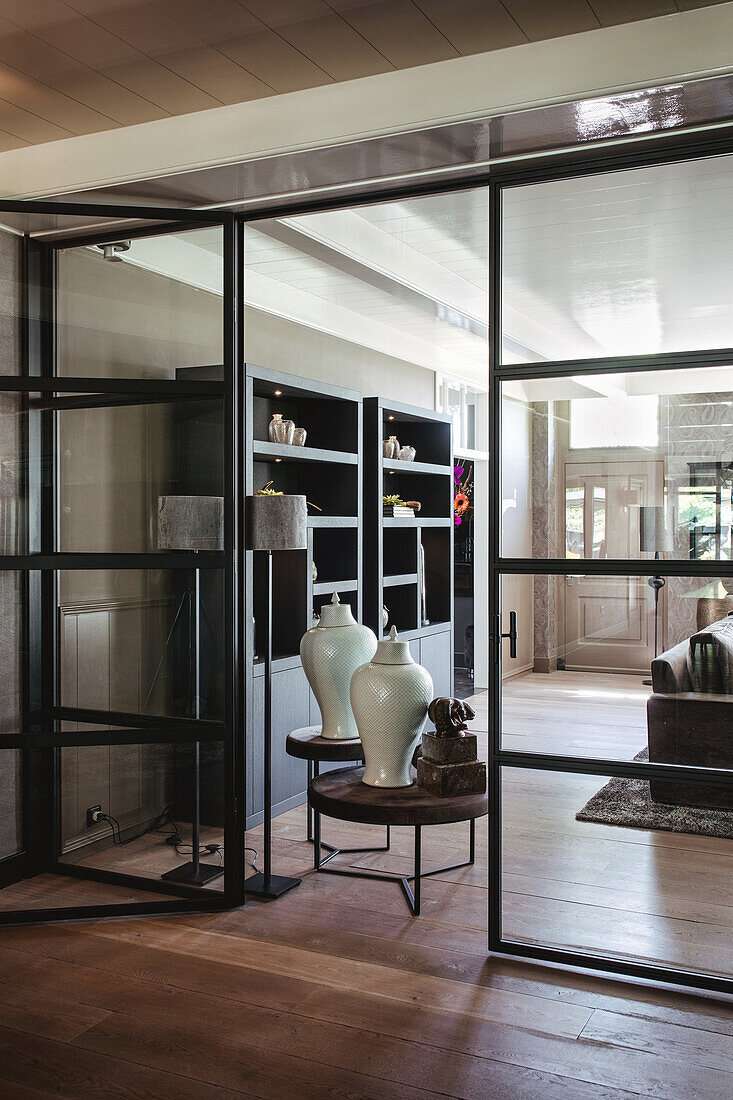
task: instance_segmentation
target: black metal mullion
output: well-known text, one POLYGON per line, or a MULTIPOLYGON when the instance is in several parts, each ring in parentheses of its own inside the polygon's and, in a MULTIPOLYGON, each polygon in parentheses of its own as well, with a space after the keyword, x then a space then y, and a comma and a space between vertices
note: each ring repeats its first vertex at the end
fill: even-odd
POLYGON ((227 737, 225 749, 225 827, 224 850, 225 872, 224 890, 229 906, 244 905, 245 738, 245 717, 244 552, 243 524, 244 456, 243 421, 244 415, 243 302, 243 225, 232 215, 227 215, 223 232, 223 265, 224 381, 227 395, 224 422, 224 451, 225 457, 224 484, 225 506, 224 545, 229 566, 225 578, 226 637, 225 698, 225 722, 227 737))
POLYGON ((489 565, 488 588, 490 645, 490 687, 488 709, 489 737, 488 783, 489 803, 488 827, 488 946, 490 951, 499 950, 502 934, 502 817, 501 772, 499 761, 501 742, 501 644, 499 623, 501 611, 500 574, 497 567, 500 551, 501 482, 500 454, 501 426, 501 385, 496 372, 501 359, 501 190, 493 181, 489 189, 489 495, 489 565))
POLYGON ((580 757, 558 754, 500 749, 497 755, 500 766, 526 769, 608 777, 653 779, 730 787, 733 783, 733 770, 710 768, 693 765, 677 765, 651 762, 647 763, 629 760, 580 757))
POLYGON ((695 139, 683 134, 666 134, 656 140, 661 143, 641 150, 623 142, 619 146, 609 145, 600 150, 591 148, 584 151, 561 152, 549 163, 546 153, 533 159, 525 158, 515 164, 496 165, 491 176, 502 189, 618 171, 630 171, 683 161, 689 161, 727 155, 733 152, 733 137, 729 128, 726 133, 695 139))
POLYGON ((733 575, 733 559, 624 559, 516 558, 499 558, 496 564, 502 574, 567 575, 587 574, 605 576, 648 577, 652 571, 656 575, 678 577, 697 576, 714 578, 733 575))
MULTIPOLYGON (((224 382, 206 381, 120 377, 111 378, 67 375, 42 376, 5 374, 0 376, 0 391, 11 391, 78 394, 110 394, 124 396, 135 395, 165 397, 176 400, 182 397, 225 397, 224 382)), ((30 350, 32 358, 38 353, 34 350, 40 347, 40 333, 29 335, 30 350)), ((36 241, 26 241, 32 258, 41 246, 36 241)), ((37 264, 31 263, 31 269, 35 270, 37 264)))
POLYGON ((0 752, 16 749, 30 750, 57 749, 68 747, 152 744, 192 744, 196 741, 225 744, 224 729, 205 728, 192 730, 172 723, 169 729, 154 727, 145 728, 95 729, 87 731, 70 731, 66 733, 35 733, 3 735, 0 744, 0 752))
POLYGON ((67 570, 121 569, 140 570, 189 570, 196 569, 221 571, 228 565, 224 551, 174 551, 155 553, 124 553, 50 552, 22 555, 0 555, 0 571, 67 570))
POLYGON ((517 941, 502 939, 495 950, 503 954, 583 969, 588 969, 639 978, 649 982, 668 983, 684 987, 690 987, 733 995, 733 980, 712 974, 681 970, 674 967, 644 963, 609 955, 602 955, 517 941))
MULTIPOLYGON (((45 509, 47 505, 46 470, 47 450, 46 423, 41 412, 27 409, 25 454, 28 468, 26 478, 27 495, 26 522, 23 532, 28 569, 23 569, 27 602, 24 612, 24 639, 27 654, 22 720, 24 728, 46 736, 52 735, 53 727, 49 711, 52 701, 50 697, 45 645, 46 641, 48 594, 48 574, 37 570, 30 572, 30 550, 40 551, 48 539, 45 509)), ((53 753, 44 748, 24 747, 22 749, 23 815, 23 846, 27 854, 27 872, 33 874, 42 871, 54 861, 54 786, 53 753)), ((26 375, 40 378, 48 369, 49 347, 49 319, 51 312, 51 290, 50 257, 47 249, 25 237, 23 246, 25 283, 23 294, 22 345, 26 375)), ((18 556, 0 559, 0 568, 15 569, 18 556)))
POLYGON ((166 728, 174 725, 191 731, 212 730, 222 732, 225 728, 222 722, 175 715, 158 715, 89 708, 64 706, 55 706, 54 711, 54 718, 87 723, 93 722, 138 728, 166 728))
MULTIPOLYGON (((185 226, 189 224, 220 225, 222 220, 221 216, 211 211, 203 211, 187 208, 98 203, 89 203, 51 199, 15 199, 1 198, 0 203, 0 211, 31 214, 52 214, 62 216, 96 217, 115 219, 129 218, 155 222, 152 232, 164 231, 169 224, 180 223, 185 226)), ((88 239, 81 230, 78 243, 85 243, 88 239)))
MULTIPOLYGON (((58 251, 66 249, 111 243, 126 240, 134 241, 151 237, 167 235, 199 229, 220 227, 226 214, 220 216, 217 211, 190 212, 203 213, 203 218, 194 220, 178 220, 158 219, 154 225, 109 226, 106 230, 91 226, 88 234, 80 234, 76 231, 52 230, 41 230, 36 238, 41 240, 50 247, 58 251)), ((139 215, 135 215, 132 220, 139 220, 139 215)))
MULTIPOLYGON (((171 901, 129 902, 122 903, 19 910, 0 910, 0 926, 55 923, 64 921, 95 920, 120 917, 187 914, 228 908, 223 892, 216 898, 213 891, 209 891, 204 898, 200 889, 193 899, 181 897, 171 901)), ((140 885, 142 880, 136 880, 136 885, 140 885)))
POLYGON ((166 881, 158 876, 145 877, 128 873, 68 862, 58 861, 54 869, 57 873, 80 879, 161 894, 169 894, 179 898, 198 899, 224 898, 224 893, 204 887, 191 886, 181 882, 174 883, 166 881))

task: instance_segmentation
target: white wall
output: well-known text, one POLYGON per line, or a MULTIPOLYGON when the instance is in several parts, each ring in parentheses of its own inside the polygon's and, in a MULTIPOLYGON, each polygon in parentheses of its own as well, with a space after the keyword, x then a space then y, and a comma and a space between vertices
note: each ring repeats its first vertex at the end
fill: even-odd
POLYGON ((253 364, 356 390, 367 396, 380 396, 387 399, 434 409, 434 373, 415 364, 387 356, 320 331, 250 307, 245 313, 245 359, 253 364))

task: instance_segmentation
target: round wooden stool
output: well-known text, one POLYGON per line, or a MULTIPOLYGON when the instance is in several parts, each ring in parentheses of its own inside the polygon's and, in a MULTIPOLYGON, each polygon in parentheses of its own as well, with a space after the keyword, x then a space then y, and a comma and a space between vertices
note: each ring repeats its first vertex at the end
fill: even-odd
POLYGON ((475 819, 488 813, 488 797, 485 791, 480 794, 439 797, 414 784, 406 788, 388 789, 367 786, 362 781, 364 767, 335 770, 313 779, 309 786, 309 800, 316 814, 315 837, 316 869, 332 874, 394 882, 401 886, 413 915, 420 914, 421 878, 473 864, 475 859, 475 819), (322 866, 326 861, 319 861, 320 841, 320 813, 347 821, 390 825, 413 826, 415 831, 414 858, 414 875, 406 876, 384 872, 366 872, 322 866), (423 825, 469 821, 469 858, 465 861, 451 864, 426 872, 421 871, 421 832, 423 825))
MULTIPOLYGON (((363 749, 360 739, 346 740, 328 739, 321 737, 321 726, 309 726, 292 731, 286 738, 286 752, 293 757, 306 760, 308 765, 308 788, 314 778, 319 778, 321 762, 363 762, 363 749)), ((317 869, 341 852, 346 853, 372 852, 389 851, 391 842, 391 830, 387 825, 386 845, 378 848, 339 849, 323 841, 314 850, 314 867, 317 869), (329 854, 324 860, 320 859, 320 848, 328 849, 329 854)), ((320 813, 313 810, 309 798, 307 806, 307 840, 312 843, 316 834, 320 839, 320 813)))

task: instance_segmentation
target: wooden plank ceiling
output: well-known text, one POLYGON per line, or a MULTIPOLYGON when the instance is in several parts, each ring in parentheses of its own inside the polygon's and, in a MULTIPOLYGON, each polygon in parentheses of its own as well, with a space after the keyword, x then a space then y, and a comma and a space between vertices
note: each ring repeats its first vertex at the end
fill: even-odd
POLYGON ((725 0, 203 0, 2 0, 0 7, 0 151, 143 122, 379 73, 720 3, 725 0))

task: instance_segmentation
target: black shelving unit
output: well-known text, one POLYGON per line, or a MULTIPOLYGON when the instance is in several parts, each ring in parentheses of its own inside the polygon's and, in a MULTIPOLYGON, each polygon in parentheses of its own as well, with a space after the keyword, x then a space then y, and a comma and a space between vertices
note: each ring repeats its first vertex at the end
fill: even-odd
POLYGON ((413 655, 431 674, 436 695, 452 695, 453 686, 453 475, 452 424, 448 417, 430 410, 388 402, 380 398, 364 398, 364 551, 365 573, 364 622, 380 637, 386 633, 383 624, 383 607, 388 611, 387 631, 393 624, 410 645, 413 655), (415 517, 384 517, 382 497, 395 494, 422 504, 415 517), (411 462, 383 458, 382 441, 395 434, 403 445, 410 444, 416 448, 416 459, 411 462), (423 616, 421 546, 425 562, 425 612, 423 616))
MULTIPOLYGON (((342 603, 350 603, 355 619, 362 620, 363 562, 362 518, 363 482, 362 453, 362 397, 357 392, 248 364, 246 368, 246 492, 248 496, 272 481, 274 490, 305 495, 309 503, 307 550, 278 553, 274 558, 273 611, 273 810, 276 815, 306 801, 306 771, 304 763, 286 755, 285 736, 295 728, 318 723, 320 714, 299 660, 300 641, 324 603, 329 602, 335 589, 342 603), (273 413, 280 413, 308 431, 304 447, 272 443, 267 436, 273 413)), ((251 828, 262 820, 263 667, 258 655, 262 648, 259 625, 264 623, 263 585, 259 570, 264 564, 251 552, 246 555, 246 592, 248 711, 247 763, 247 826, 251 828)))

